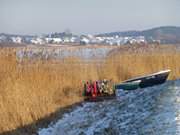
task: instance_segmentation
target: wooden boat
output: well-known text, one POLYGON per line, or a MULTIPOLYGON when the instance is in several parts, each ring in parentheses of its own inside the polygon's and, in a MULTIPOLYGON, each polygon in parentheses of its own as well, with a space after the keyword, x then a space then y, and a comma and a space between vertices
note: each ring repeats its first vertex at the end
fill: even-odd
POLYGON ((115 89, 131 90, 134 90, 138 88, 143 88, 156 85, 164 83, 167 79, 170 72, 170 70, 165 70, 161 71, 151 74, 144 76, 133 78, 125 81, 120 84, 115 85, 115 89))
POLYGON ((132 82, 140 80, 138 81, 140 81, 139 86, 141 88, 143 88, 156 85, 164 83, 166 81, 171 70, 162 70, 164 71, 160 71, 156 73, 150 74, 148 75, 135 78, 124 81, 123 83, 128 83, 132 82))
POLYGON ((137 81, 126 82, 120 83, 122 84, 117 84, 115 85, 115 89, 119 89, 128 90, 133 90, 139 88, 139 83, 140 85, 141 80, 135 80, 137 81))
POLYGON ((108 94, 104 95, 100 95, 96 97, 94 97, 88 96, 84 98, 84 101, 91 102, 98 102, 102 101, 115 99, 116 95, 115 97, 115 94, 108 94))
MULTIPOLYGON (((138 88, 143 88, 156 85, 164 83, 167 79, 170 72, 170 70, 162 70, 164 71, 160 71, 156 73, 151 74, 144 76, 133 78, 125 81, 120 84, 118 84, 114 85, 115 90, 117 89, 130 90, 134 90, 138 88)), ((115 94, 100 94, 95 97, 89 96, 85 96, 84 100, 87 101, 101 101, 106 100, 113 99, 115 98, 115 94)))

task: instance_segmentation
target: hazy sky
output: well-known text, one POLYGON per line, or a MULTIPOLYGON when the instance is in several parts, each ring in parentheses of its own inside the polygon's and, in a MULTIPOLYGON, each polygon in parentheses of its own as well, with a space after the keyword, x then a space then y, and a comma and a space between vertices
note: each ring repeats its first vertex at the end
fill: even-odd
POLYGON ((89 33, 92 34, 99 33, 116 31, 133 30, 140 30, 154 27, 159 26, 172 25, 176 26, 180 26, 180 0, 0 0, 0 33, 28 34, 40 34, 52 32, 61 32, 69 28, 73 33, 80 34, 85 34, 89 33))

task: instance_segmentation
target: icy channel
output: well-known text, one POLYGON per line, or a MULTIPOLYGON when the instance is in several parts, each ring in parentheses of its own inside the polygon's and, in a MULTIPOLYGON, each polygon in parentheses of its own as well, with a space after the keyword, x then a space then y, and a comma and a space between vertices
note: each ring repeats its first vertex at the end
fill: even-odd
POLYGON ((180 135, 180 80, 175 81, 169 81, 162 85, 160 85, 143 89, 139 89, 134 91, 127 92, 123 95, 114 100, 92 103, 83 103, 83 105, 75 108, 72 112, 64 114, 63 118, 59 120, 54 124, 50 124, 49 128, 40 129, 38 132, 39 135, 127 135, 145 135, 149 134, 156 135, 180 135))

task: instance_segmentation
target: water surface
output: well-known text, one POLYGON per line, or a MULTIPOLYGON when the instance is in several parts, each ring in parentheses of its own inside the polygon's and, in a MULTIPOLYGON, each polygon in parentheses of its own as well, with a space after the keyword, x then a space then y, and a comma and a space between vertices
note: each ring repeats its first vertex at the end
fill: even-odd
POLYGON ((65 114, 63 118, 56 123, 52 123, 48 128, 42 129, 39 132, 40 135, 94 135, 148 135, 180 135, 180 80, 176 81, 169 81, 163 85, 159 85, 152 87, 146 88, 124 93, 116 99, 108 101, 92 103, 85 103, 81 106, 78 107, 71 112, 65 114))

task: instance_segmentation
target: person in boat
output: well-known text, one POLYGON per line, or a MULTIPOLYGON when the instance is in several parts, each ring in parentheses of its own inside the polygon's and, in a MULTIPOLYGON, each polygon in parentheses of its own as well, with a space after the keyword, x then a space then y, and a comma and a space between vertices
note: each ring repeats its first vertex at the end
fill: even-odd
POLYGON ((83 95, 85 96, 94 97, 94 98, 98 96, 100 96, 106 94, 111 94, 111 90, 113 90, 109 87, 108 80, 105 79, 101 81, 94 81, 92 82, 91 80, 86 82, 84 85, 84 90, 83 95))
POLYGON ((101 84, 101 90, 102 94, 108 94, 109 95, 114 94, 114 92, 113 88, 110 84, 111 80, 104 79, 101 84))
POLYGON ((86 95, 84 96, 91 96, 93 87, 92 84, 91 80, 88 82, 87 80, 86 85, 86 95))
POLYGON ((93 83, 92 91, 91 89, 91 94, 92 98, 96 98, 97 96, 97 84, 95 80, 93 83))
POLYGON ((100 81, 96 81, 97 93, 98 96, 101 95, 100 86, 100 81))
POLYGON ((103 94, 107 94, 108 93, 108 89, 107 84, 108 82, 105 78, 102 82, 101 80, 100 89, 100 93, 103 94))
POLYGON ((83 91, 82 96, 86 96, 87 94, 87 84, 84 80, 83 83, 83 91))

